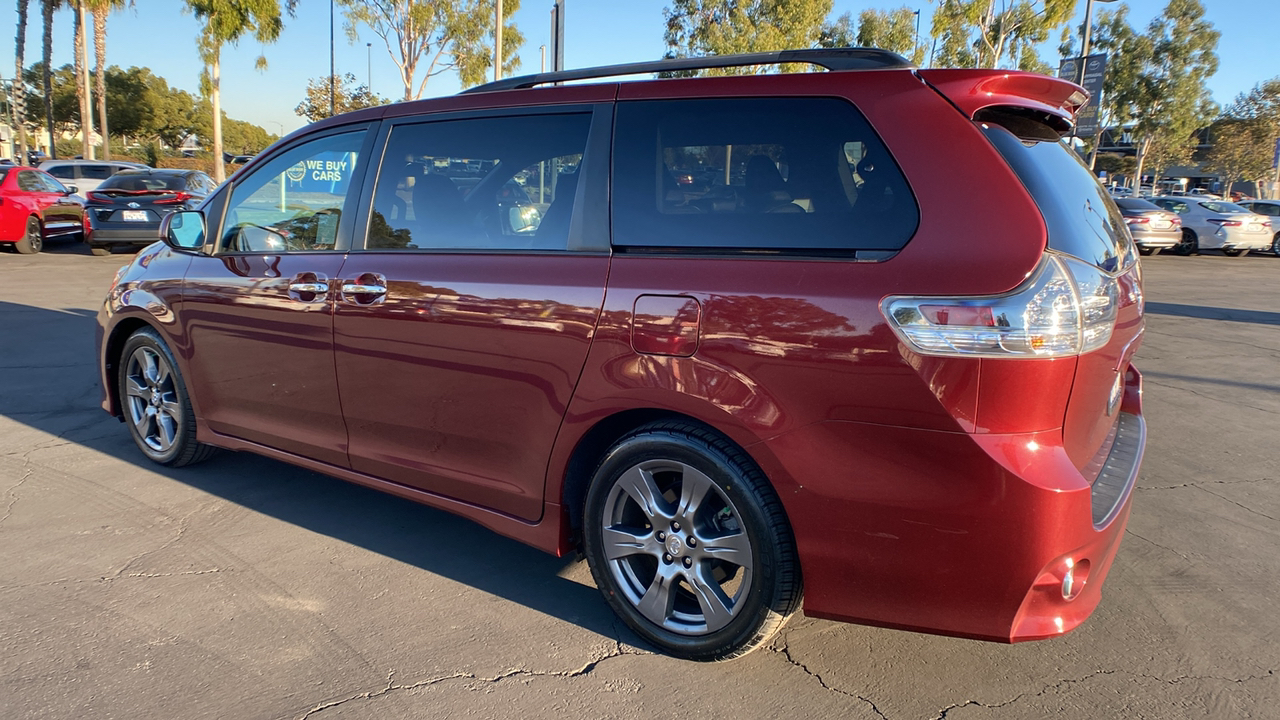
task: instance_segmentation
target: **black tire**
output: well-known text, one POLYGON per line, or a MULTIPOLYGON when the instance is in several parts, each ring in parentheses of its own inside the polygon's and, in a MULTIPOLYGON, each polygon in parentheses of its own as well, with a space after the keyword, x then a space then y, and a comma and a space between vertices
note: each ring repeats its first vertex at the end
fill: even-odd
POLYGON ((1280 233, 1278 233, 1273 237, 1273 242, 1271 248, 1272 253, 1276 255, 1276 256, 1280 256, 1280 233))
POLYGON ((615 443, 597 467, 586 500, 583 534, 586 556, 596 583, 613 609, 638 636, 675 657, 703 661, 720 661, 739 657, 767 643, 798 608, 802 597, 801 573, 791 528, 776 492, 750 458, 733 443, 701 425, 669 420, 641 427, 615 443), (638 477, 655 492, 653 507, 647 511, 632 488, 638 477), (685 512, 685 499, 696 497, 693 510, 685 512))
POLYGON ((216 449, 196 441, 195 417, 184 381, 173 356, 163 339, 152 328, 141 328, 128 338, 116 363, 118 375, 116 379, 122 413, 135 443, 147 458, 164 466, 179 467, 201 462, 213 454, 216 449), (150 362, 155 364, 156 372, 150 372, 150 362))
POLYGON ((1248 250, 1238 249, 1222 249, 1223 254, 1229 257, 1236 257, 1243 256, 1248 254, 1248 250))
POLYGON ((1138 247, 1138 251, 1140 255, 1147 256, 1153 255, 1156 251, 1156 248, 1144 247, 1138 247))
POLYGON ((17 252, 21 254, 36 254, 42 251, 43 245, 42 227, 38 218, 33 216, 28 218, 25 234, 22 239, 14 243, 14 247, 17 252))
POLYGON ((1175 246, 1174 250, 1178 255, 1187 256, 1194 254, 1199 254, 1198 237, 1194 231, 1184 228, 1182 231, 1182 242, 1175 246))
POLYGON ((89 247, 91 254, 95 256, 107 256, 112 254, 112 250, 110 246, 91 244, 89 247))

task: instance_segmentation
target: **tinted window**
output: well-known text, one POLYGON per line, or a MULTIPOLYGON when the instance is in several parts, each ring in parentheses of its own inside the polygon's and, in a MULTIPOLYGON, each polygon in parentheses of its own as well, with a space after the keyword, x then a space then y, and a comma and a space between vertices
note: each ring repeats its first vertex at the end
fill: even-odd
POLYGON ((1048 229, 1048 244, 1053 249, 1092 263, 1107 271, 1121 270, 1137 256, 1124 220, 1115 203, 1074 151, 1059 141, 1023 141, 1000 126, 983 125, 984 132, 1020 178, 1042 213, 1048 229))
POLYGON ((1280 215, 1280 205, 1276 205, 1261 203, 1249 203, 1251 204, 1244 205, 1253 212, 1260 214, 1272 216, 1280 215))
POLYGON ((165 173, 152 174, 128 172, 111 176, 99 186, 99 190, 107 190, 111 189, 131 191, 164 190, 185 190, 185 182, 182 176, 165 173))
POLYGON ((105 179, 110 177, 113 173, 113 167, 106 165, 81 165, 80 170, 79 177, 91 179, 105 179))
POLYGON ((0 184, 4 181, 8 174, 10 168, 0 167, 0 184))
POLYGON ((625 102, 617 105, 613 191, 613 237, 615 245, 636 247, 801 250, 899 249, 911 238, 918 224, 919 209, 899 169, 861 114, 846 101, 827 98, 757 98, 625 102))
POLYGON ((590 114, 561 114, 448 121, 398 126, 392 130, 377 183, 366 246, 371 249, 566 249, 580 165, 591 120, 590 114))
POLYGON ((1212 212, 1221 213, 1233 213, 1250 212, 1242 207, 1233 203, 1223 202, 1211 201, 1209 202, 1200 202, 1199 204, 1206 209, 1212 212))
POLYGON ((39 173, 32 171, 24 171, 19 173, 17 181, 20 190, 27 192, 47 192, 48 190, 41 178, 39 173))
POLYGON ((72 179, 75 177, 75 167, 71 165, 58 165, 45 171, 57 178, 72 179))
POLYGON ((341 215, 347 202, 352 179, 359 170, 359 153, 364 136, 364 130, 324 137, 296 146, 278 155, 246 177, 237 180, 225 213, 220 246, 223 251, 271 252, 329 250, 335 246, 341 215))

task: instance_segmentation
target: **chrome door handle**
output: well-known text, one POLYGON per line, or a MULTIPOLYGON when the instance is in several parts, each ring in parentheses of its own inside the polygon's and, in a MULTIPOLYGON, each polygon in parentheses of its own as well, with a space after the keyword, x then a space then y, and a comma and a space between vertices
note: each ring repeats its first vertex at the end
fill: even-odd
POLYGON ((387 288, 380 285, 372 285, 364 284, 348 283, 341 286, 341 292, 345 295, 359 294, 372 295, 382 295, 387 292, 387 288))
POLYGON ((320 282, 296 282, 289 285, 289 290, 298 293, 304 293, 323 294, 329 292, 329 287, 326 283, 320 282))

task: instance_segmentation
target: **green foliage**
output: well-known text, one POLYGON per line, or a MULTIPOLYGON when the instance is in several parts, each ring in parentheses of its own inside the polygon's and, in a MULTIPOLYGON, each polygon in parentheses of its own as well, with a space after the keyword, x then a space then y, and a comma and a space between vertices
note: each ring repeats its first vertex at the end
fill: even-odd
POLYGON ((1237 180, 1258 181, 1271 176, 1272 144, 1275 138, 1265 122, 1254 119, 1222 117, 1211 126, 1210 132, 1213 145, 1205 159, 1204 169, 1223 176, 1224 182, 1223 187, 1228 189, 1237 180))
MULTIPOLYGON (((389 103, 387 99, 374 94, 364 85, 356 85, 357 79, 351 72, 334 79, 334 109, 339 114, 389 103)), ((305 98, 295 109, 296 114, 313 122, 329 117, 330 81, 328 77, 309 79, 305 98)))
POLYGON ((932 19, 931 35, 938 44, 933 64, 942 67, 998 68, 1003 67, 1042 70, 1046 67, 1036 53, 1036 46, 1048 40, 1055 30, 1069 23, 1075 8, 1076 0, 1011 0, 999 2, 992 0, 946 0, 940 3, 932 19))
MULTIPOLYGON (((813 47, 821 42, 848 44, 837 36, 841 29, 824 24, 832 9, 832 0, 673 0, 672 5, 663 10, 666 25, 665 40, 667 47, 666 57, 694 57, 769 51, 813 47)), ((727 68, 704 71, 708 74, 744 74, 757 72, 760 68, 727 68)))
MULTIPOLYGON (((202 31, 200 39, 202 55, 207 63, 218 60, 223 45, 236 45, 242 37, 250 36, 263 45, 272 43, 277 39, 283 27, 279 0, 185 0, 187 7, 202 24, 202 31)), ((266 58, 260 55, 256 63, 258 69, 266 69, 266 58)))
MULTIPOLYGON (((464 87, 484 82, 492 74, 493 60, 495 1, 491 0, 337 0, 344 8, 348 38, 355 40, 359 26, 364 25, 384 41, 390 56, 399 69, 406 101, 421 97, 430 78, 445 72, 455 71, 464 87), (419 81, 419 69, 424 70, 419 81)), ((503 76, 513 74, 520 64, 518 52, 525 39, 511 19, 519 7, 519 0, 503 0, 503 76)))
POLYGON ((925 61, 926 45, 916 42, 917 38, 916 26, 917 16, 911 8, 903 6, 896 9, 887 11, 868 9, 860 13, 858 21, 857 45, 864 47, 876 47, 896 52, 908 58, 913 64, 922 65, 925 61))
POLYGON ((224 151, 236 155, 253 155, 260 152, 277 140, 278 136, 269 133, 261 127, 248 122, 228 118, 224 112, 222 120, 223 140, 224 151))

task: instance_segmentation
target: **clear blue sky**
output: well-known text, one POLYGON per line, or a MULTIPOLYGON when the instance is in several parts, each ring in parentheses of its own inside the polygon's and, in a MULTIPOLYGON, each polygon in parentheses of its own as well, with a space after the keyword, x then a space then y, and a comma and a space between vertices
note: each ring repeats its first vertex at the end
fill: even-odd
MULTIPOLYGON (((329 5, 325 0, 301 0, 298 17, 288 19, 278 43, 262 48, 250 40, 223 52, 223 106, 230 117, 255 122, 271 132, 294 130, 305 122, 293 112, 303 95, 307 79, 328 75, 329 5), (254 61, 261 51, 270 63, 266 72, 254 71, 254 61)), ((111 15, 108 27, 108 63, 115 65, 148 67, 177 87, 196 93, 201 68, 194 42, 199 29, 194 17, 182 12, 182 0, 135 0, 135 7, 111 15)), ((566 65, 571 68, 660 58, 664 50, 662 12, 670 0, 567 0, 566 65)), ((1217 102, 1224 103, 1263 80, 1280 75, 1280 52, 1275 51, 1280 34, 1280 1, 1258 0, 1247 4, 1205 0, 1208 16, 1222 34, 1218 49, 1222 65, 1209 84, 1217 102)), ((398 73, 380 39, 365 29, 354 45, 346 40, 339 9, 335 60, 339 74, 351 72, 363 83, 367 75, 368 42, 372 42, 372 86, 376 93, 395 100, 403 94, 398 73)), ((525 36, 520 73, 537 72, 539 64, 539 45, 548 44, 551 0, 523 0, 515 20, 525 36)), ((55 16, 54 65, 72 62, 72 14, 64 9, 55 16)), ((27 64, 39 60, 42 28, 38 0, 32 0, 26 54, 27 64)), ((1131 23, 1142 28, 1163 9, 1166 0, 1129 0, 1131 23)), ((899 6, 896 1, 836 0, 834 14, 899 6)), ((455 77, 446 73, 430 80, 424 97, 452 94, 460 88, 455 77)), ((13 74, 13 46, 6 41, 0 61, 0 76, 13 74)), ((906 5, 922 9, 922 35, 926 35, 934 4, 919 0, 906 5)), ((11 37, 17 9, 5 11, 0 37, 11 37)), ((1041 52, 1052 65, 1056 59, 1057 37, 1041 52)), ((1083 16, 1085 0, 1079 0, 1078 15, 1083 16)), ((1119 6, 1095 4, 1095 10, 1119 6)))

